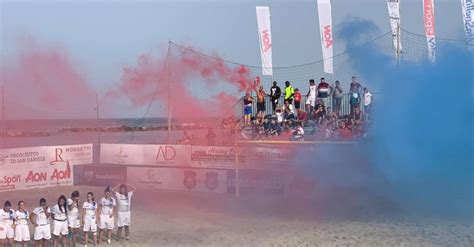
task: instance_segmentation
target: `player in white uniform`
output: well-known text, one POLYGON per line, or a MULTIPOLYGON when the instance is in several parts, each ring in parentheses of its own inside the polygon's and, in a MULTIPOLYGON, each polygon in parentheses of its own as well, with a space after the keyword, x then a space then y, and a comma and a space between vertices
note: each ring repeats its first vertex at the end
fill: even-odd
POLYGON ((129 228, 131 220, 131 213, 130 209, 131 203, 131 199, 135 190, 134 186, 123 184, 121 184, 114 187, 113 190, 116 194, 118 207, 118 221, 117 223, 118 229, 117 233, 118 239, 121 239, 122 229, 125 228, 125 234, 126 240, 129 240, 129 228))
POLYGON ((30 235, 28 223, 29 216, 29 212, 25 209, 25 202, 21 200, 21 201, 18 202, 18 209, 15 213, 16 222, 15 231, 15 241, 19 243, 23 246, 27 245, 30 240, 30 235))
POLYGON ((36 247, 43 246, 47 245, 48 240, 51 239, 51 235, 50 222, 49 218, 51 214, 50 208, 47 207, 45 198, 41 198, 39 202, 40 202, 40 207, 35 208, 31 214, 30 219, 31 223, 35 226, 35 230, 34 237, 36 247))
POLYGON ((58 203, 53 207, 51 211, 53 220, 53 236, 54 234, 53 242, 53 246, 56 247, 59 238, 62 238, 62 246, 66 246, 68 232, 67 211, 67 203, 65 195, 61 195, 58 199, 58 203))
POLYGON ((107 241, 109 244, 111 243, 112 231, 114 227, 114 214, 116 203, 116 199, 111 197, 111 190, 108 186, 105 190, 105 197, 101 198, 99 205, 100 209, 100 221, 99 226, 100 230, 99 239, 99 245, 102 241, 102 239, 104 231, 107 231, 107 235, 108 239, 107 241))
POLYGON ((89 231, 93 234, 94 246, 96 245, 97 241, 97 228, 98 218, 97 220, 98 212, 98 204, 95 202, 93 193, 92 192, 88 192, 87 197, 87 201, 83 203, 83 223, 84 227, 83 227, 85 243, 85 247, 87 247, 89 231))
POLYGON ((75 247, 77 242, 78 242, 78 237, 79 231, 81 224, 81 220, 79 206, 79 197, 80 195, 78 191, 73 191, 71 195, 71 198, 67 200, 68 208, 67 217, 68 221, 69 231, 68 238, 69 236, 70 246, 75 247))
POLYGON ((14 227, 15 219, 16 219, 14 210, 11 209, 11 205, 10 201, 5 201, 3 209, 0 209, 0 246, 13 246, 14 232, 14 227))
POLYGON ((315 84, 315 83, 314 79, 310 79, 309 82, 310 83, 309 90, 307 94, 307 96, 306 105, 310 105, 311 112, 312 112, 316 102, 316 93, 317 87, 315 84))

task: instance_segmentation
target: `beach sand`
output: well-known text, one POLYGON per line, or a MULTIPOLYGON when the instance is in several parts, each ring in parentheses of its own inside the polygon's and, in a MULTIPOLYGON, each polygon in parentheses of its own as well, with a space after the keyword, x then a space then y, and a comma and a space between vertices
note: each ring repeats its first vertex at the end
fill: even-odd
MULTIPOLYGON (((322 197, 317 200, 287 196, 265 195, 244 195, 238 198, 229 194, 199 193, 168 191, 150 191, 138 190, 132 201, 132 215, 131 240, 118 242, 114 239, 111 245, 105 243, 101 246, 279 246, 474 246, 474 228, 471 222, 419 217, 403 212, 387 200, 362 193, 338 194, 322 197), (348 201, 343 206, 337 203, 338 198, 350 196, 355 198, 348 201)), ((25 191, 0 193, 0 201, 11 200, 14 205, 21 199, 25 200, 30 211, 36 206, 40 197, 45 197, 50 205, 56 202, 58 195, 65 194, 68 198, 72 190, 79 190, 83 201, 88 190, 94 192, 97 201, 101 198, 104 188, 87 186, 69 186, 25 191)), ((33 227, 29 226, 32 234, 33 227)))

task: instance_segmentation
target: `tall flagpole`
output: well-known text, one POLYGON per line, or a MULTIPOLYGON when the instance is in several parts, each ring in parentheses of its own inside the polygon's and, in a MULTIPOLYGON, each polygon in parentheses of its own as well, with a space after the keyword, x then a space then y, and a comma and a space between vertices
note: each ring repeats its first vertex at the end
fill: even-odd
MULTIPOLYGON (((99 105, 99 98, 97 92, 96 94, 96 113, 97 125, 96 130, 97 128, 98 145, 98 154, 100 154, 101 148, 101 129, 100 122, 99 105)), ((100 164, 100 160, 99 158, 99 162, 100 164)))
POLYGON ((170 102, 171 97, 170 96, 170 84, 171 68, 171 64, 168 59, 169 59, 170 58, 171 50, 171 40, 169 40, 168 53, 168 58, 167 57, 168 65, 168 72, 167 85, 168 91, 167 96, 168 100, 167 98, 168 105, 167 103, 168 119, 168 143, 170 146, 171 142, 171 123, 170 102))
POLYGON ((6 140, 6 126, 5 109, 5 98, 4 91, 4 87, 2 84, 2 91, 1 89, 2 97, 2 146, 5 146, 6 140))

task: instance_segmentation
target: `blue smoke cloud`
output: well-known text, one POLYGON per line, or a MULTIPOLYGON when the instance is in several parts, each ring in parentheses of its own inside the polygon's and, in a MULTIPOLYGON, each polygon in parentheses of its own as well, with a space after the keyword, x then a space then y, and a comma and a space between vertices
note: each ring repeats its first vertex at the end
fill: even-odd
POLYGON ((379 32, 373 23, 363 20, 351 20, 342 24, 338 37, 346 41, 352 65, 361 77, 376 83, 382 94, 375 99, 373 137, 365 147, 365 153, 378 172, 389 185, 382 192, 396 202, 406 211, 417 215, 446 216, 473 219, 474 178, 473 173, 473 92, 472 88, 473 76, 473 54, 462 44, 449 44, 438 41, 437 54, 437 61, 434 65, 427 61, 417 62, 400 61, 397 65, 393 58, 378 51, 370 45, 359 45, 368 37, 379 32))

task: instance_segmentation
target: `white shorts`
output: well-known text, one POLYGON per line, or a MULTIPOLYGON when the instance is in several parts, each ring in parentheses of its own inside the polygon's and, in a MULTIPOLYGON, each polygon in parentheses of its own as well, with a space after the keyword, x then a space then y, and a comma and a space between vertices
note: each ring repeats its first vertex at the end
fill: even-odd
POLYGON ((100 229, 107 229, 112 230, 114 227, 114 217, 110 218, 110 216, 108 215, 100 215, 100 219, 99 226, 100 229))
POLYGON ((314 107, 316 102, 316 98, 314 97, 315 98, 311 97, 308 97, 306 101, 306 104, 308 104, 314 107))
POLYGON ((26 241, 30 241, 30 234, 28 225, 16 225, 15 230, 15 241, 19 242, 26 241))
POLYGON ((71 228, 76 228, 74 229, 80 228, 80 219, 79 219, 75 217, 73 218, 68 218, 68 226, 71 228))
POLYGON ((89 232, 89 231, 93 233, 97 232, 97 226, 95 217, 93 218, 89 216, 85 216, 84 223, 83 231, 85 232, 89 232))
POLYGON ((0 225, 0 228, 3 228, 3 230, 0 230, 0 239, 2 240, 6 239, 10 239, 14 238, 14 230, 12 226, 4 226, 0 225))
POLYGON ((40 240, 44 239, 48 240, 51 239, 51 229, 49 224, 45 225, 38 226, 35 228, 34 239, 35 240, 40 240))
POLYGON ((117 223, 118 227, 129 226, 131 221, 131 213, 130 211, 120 212, 119 210, 118 215, 118 221, 117 223))
POLYGON ((53 229, 53 235, 58 236, 63 236, 68 235, 68 222, 66 221, 62 221, 54 220, 53 229))

